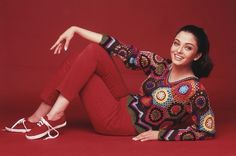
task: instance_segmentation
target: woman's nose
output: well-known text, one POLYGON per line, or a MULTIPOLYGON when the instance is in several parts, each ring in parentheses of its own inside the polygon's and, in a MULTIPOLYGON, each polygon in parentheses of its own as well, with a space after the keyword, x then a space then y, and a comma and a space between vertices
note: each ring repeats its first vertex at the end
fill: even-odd
POLYGON ((182 52, 182 48, 184 47, 180 46, 179 46, 177 50, 178 53, 181 53, 182 52))

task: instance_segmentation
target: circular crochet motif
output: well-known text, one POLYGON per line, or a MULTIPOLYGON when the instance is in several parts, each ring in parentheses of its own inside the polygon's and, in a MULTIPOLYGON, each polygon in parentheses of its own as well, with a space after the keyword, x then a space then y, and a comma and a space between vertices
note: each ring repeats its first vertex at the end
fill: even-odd
POLYGON ((144 68, 145 68, 150 65, 150 60, 147 56, 143 55, 141 55, 140 62, 141 67, 144 68))
POLYGON ((215 127, 214 128, 215 124, 214 121, 214 117, 213 116, 209 114, 209 115, 206 116, 203 120, 203 126, 206 130, 211 132, 212 131, 213 131, 215 127))
POLYGON ((127 57, 128 53, 126 50, 122 49, 121 48, 118 52, 118 56, 119 55, 123 57, 127 57))
POLYGON ((175 86, 172 87, 172 93, 174 97, 174 100, 179 103, 183 103, 186 102, 186 98, 187 99, 194 95, 195 91, 195 86, 194 88, 195 84, 194 81, 190 80, 189 81, 185 81, 180 83, 175 86))
POLYGON ((151 89, 155 87, 155 82, 153 81, 148 81, 146 84, 146 88, 149 89, 151 89))
POLYGON ((157 66, 155 68, 154 73, 158 76, 162 75, 165 69, 165 66, 162 62, 161 64, 157 64, 157 66))
POLYGON ((179 93, 182 94, 186 94, 189 89, 188 85, 182 85, 179 89, 179 93))
POLYGON ((181 140, 195 140, 196 138, 193 132, 185 132, 180 136, 181 140))
POLYGON ((158 55, 156 54, 154 54, 153 57, 153 59, 155 63, 160 63, 164 61, 164 59, 158 55))
POLYGON ((156 87, 156 84, 154 79, 150 79, 146 81, 145 80, 144 85, 146 90, 151 90, 156 87))
POLYGON ((149 117, 150 121, 155 122, 156 122, 160 121, 163 117, 163 113, 160 109, 156 108, 155 108, 151 109, 151 110, 149 114, 149 117))
POLYGON ((163 101, 166 97, 166 95, 167 97, 166 92, 162 91, 159 91, 156 95, 156 96, 159 101, 163 101))
POLYGON ((198 96, 195 100, 195 102, 196 106, 200 109, 204 108, 206 105, 206 100, 204 96, 198 96))
POLYGON ((175 117, 176 117, 182 113, 184 109, 183 107, 184 106, 178 103, 173 103, 175 104, 170 105, 168 109, 168 112, 170 116, 175 117))
POLYGON ((157 89, 152 93, 153 99, 153 103, 157 105, 158 106, 165 107, 169 105, 172 99, 172 97, 170 89, 171 88, 161 87, 157 89))
POLYGON ((153 89, 154 91, 158 84, 158 81, 153 78, 150 78, 146 80, 145 81, 142 86, 143 90, 146 95, 151 95, 151 94, 153 91, 153 89))
POLYGON ((194 96, 190 98, 190 101, 192 105, 193 109, 193 110, 198 111, 196 112, 200 114, 198 115, 202 115, 204 114, 209 110, 208 103, 207 95, 205 91, 197 91, 194 96))

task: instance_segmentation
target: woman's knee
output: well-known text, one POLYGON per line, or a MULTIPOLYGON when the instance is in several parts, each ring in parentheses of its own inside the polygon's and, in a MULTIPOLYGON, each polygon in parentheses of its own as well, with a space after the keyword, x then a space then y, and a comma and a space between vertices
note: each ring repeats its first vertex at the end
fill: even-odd
POLYGON ((90 43, 85 47, 88 48, 93 49, 102 48, 98 45, 100 44, 94 43, 90 43))
POLYGON ((104 51, 104 49, 96 43, 91 43, 87 45, 85 49, 87 51, 89 51, 93 53, 93 54, 98 51, 98 52, 103 51, 104 51))

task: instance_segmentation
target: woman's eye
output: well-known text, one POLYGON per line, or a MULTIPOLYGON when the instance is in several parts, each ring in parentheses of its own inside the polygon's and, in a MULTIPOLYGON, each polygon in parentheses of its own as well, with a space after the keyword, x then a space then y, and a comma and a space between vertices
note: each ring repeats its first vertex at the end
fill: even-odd
POLYGON ((192 50, 192 47, 187 46, 187 47, 184 48, 189 51, 192 50))
POLYGON ((175 46, 178 46, 180 44, 176 42, 173 42, 174 47, 175 46))

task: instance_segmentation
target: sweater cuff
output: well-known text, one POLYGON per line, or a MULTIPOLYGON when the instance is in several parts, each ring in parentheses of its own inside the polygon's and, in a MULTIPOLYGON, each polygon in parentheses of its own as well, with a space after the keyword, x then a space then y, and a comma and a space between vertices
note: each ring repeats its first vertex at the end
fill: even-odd
POLYGON ((99 44, 99 45, 107 51, 109 55, 112 55, 113 51, 113 46, 116 41, 114 38, 106 34, 103 34, 102 39, 99 44))
POLYGON ((101 34, 103 35, 102 38, 102 39, 99 44, 100 45, 103 47, 105 47, 106 43, 109 39, 109 36, 106 34, 101 34))
POLYGON ((165 140, 164 138, 164 134, 168 131, 164 129, 163 129, 159 131, 158 140, 165 140))

